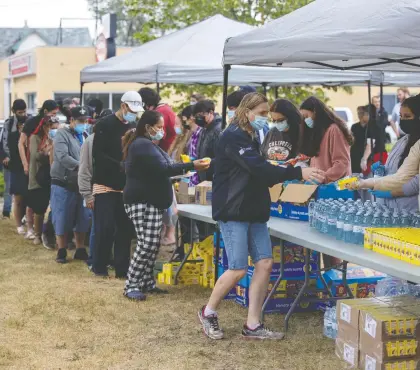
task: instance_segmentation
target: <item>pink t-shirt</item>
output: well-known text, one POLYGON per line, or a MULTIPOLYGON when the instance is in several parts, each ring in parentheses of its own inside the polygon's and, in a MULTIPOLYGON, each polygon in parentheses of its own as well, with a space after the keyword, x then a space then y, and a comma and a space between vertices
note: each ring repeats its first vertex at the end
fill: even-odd
POLYGON ((319 154, 317 157, 312 157, 311 162, 311 167, 317 168, 326 172, 326 178, 325 183, 333 182, 346 176, 351 175, 351 169, 350 146, 341 130, 336 124, 332 124, 325 133, 321 142, 319 154))

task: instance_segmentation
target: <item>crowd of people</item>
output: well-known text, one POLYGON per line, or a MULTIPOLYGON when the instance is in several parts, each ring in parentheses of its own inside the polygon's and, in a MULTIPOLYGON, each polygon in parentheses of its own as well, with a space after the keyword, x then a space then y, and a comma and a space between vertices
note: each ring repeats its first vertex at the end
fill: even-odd
MULTIPOLYGON (((83 107, 73 100, 59 103, 52 100, 45 101, 36 116, 27 118, 25 101, 18 99, 13 104, 13 115, 6 121, 1 140, 1 157, 5 171, 5 180, 14 200, 14 218, 18 234, 49 249, 57 249, 56 262, 68 263, 68 250, 75 244, 73 259, 86 261, 89 268, 96 276, 109 276, 110 267, 115 268, 115 277, 126 280, 123 294, 130 299, 142 302, 148 294, 166 294, 167 290, 155 286, 154 267, 160 245, 175 243, 176 211, 173 177, 185 176, 192 187, 206 180, 213 181, 212 209, 214 218, 220 226, 230 267, 218 280, 208 302, 198 313, 206 336, 220 340, 224 335, 218 323, 217 308, 224 297, 246 273, 249 254, 255 266, 255 273, 251 283, 249 313, 241 334, 247 338, 280 339, 284 336, 268 329, 259 321, 272 267, 272 248, 267 226, 270 212, 269 187, 289 180, 302 180, 317 184, 330 183, 353 173, 360 173, 365 178, 358 187, 373 189, 374 196, 390 205, 418 211, 419 178, 420 146, 420 96, 409 97, 407 89, 401 89, 401 104, 392 116, 392 125, 400 139, 389 154, 385 151, 385 129, 388 124, 387 116, 376 96, 369 105, 358 107, 359 122, 350 127, 323 102, 314 96, 306 99, 298 109, 294 103, 285 99, 277 99, 270 105, 268 99, 251 87, 240 88, 227 97, 227 127, 222 130, 222 118, 216 111, 215 103, 198 94, 192 96, 189 104, 177 116, 154 89, 145 88, 123 94, 118 112, 104 110, 100 102, 93 100, 83 107), (370 178, 371 167, 378 166, 378 161, 383 164, 386 177, 370 178), (279 166, 272 162, 292 160, 298 156, 305 159, 295 166, 279 166), (67 118, 66 124, 59 124, 56 115, 60 110, 67 118), (132 258, 130 247, 133 237, 138 241, 132 258), (181 157, 186 154, 192 160, 184 164, 181 157), (88 239, 89 252, 85 247, 88 239)), ((194 239, 206 236, 204 226, 197 222, 194 239)), ((179 218, 181 226, 187 221, 179 218)))

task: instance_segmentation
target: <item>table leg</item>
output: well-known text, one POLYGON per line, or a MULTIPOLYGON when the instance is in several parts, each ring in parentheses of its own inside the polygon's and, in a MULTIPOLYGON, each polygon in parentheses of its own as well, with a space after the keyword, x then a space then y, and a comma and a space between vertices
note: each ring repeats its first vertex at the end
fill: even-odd
POLYGON ((276 281, 271 290, 267 296, 262 307, 261 316, 261 322, 263 322, 265 309, 269 301, 275 293, 279 285, 283 278, 284 274, 284 241, 280 239, 280 272, 279 276, 276 281))
POLYGON ((347 261, 343 261, 342 268, 342 270, 343 284, 347 292, 348 297, 352 299, 354 298, 354 296, 347 282, 347 267, 348 263, 347 261))
POLYGON ((218 278, 218 273, 219 273, 218 269, 219 265, 220 247, 220 241, 221 237, 220 233, 220 229, 217 223, 216 226, 216 231, 215 250, 215 260, 214 277, 215 283, 217 282, 218 278))
POLYGON ((310 267, 310 262, 311 250, 304 248, 304 263, 305 279, 304 284, 298 294, 291 306, 285 318, 285 332, 289 331, 288 330, 289 321, 291 316, 294 312, 297 306, 300 302, 307 288, 310 284, 310 278, 311 274, 310 267))
POLYGON ((194 237, 193 233, 195 222, 193 219, 190 219, 190 233, 191 231, 190 238, 190 247, 188 251, 184 257, 179 267, 176 272, 175 277, 174 285, 177 285, 178 281, 178 277, 183 267, 187 261, 190 255, 193 250, 194 246, 194 237))

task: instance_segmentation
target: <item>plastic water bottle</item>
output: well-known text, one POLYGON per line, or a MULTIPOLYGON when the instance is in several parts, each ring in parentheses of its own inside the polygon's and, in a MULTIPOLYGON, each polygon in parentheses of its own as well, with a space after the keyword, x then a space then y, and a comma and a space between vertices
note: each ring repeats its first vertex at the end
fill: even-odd
POLYGON ((393 215, 392 213, 391 223, 391 227, 396 228, 398 228, 402 226, 401 223, 401 218, 397 210, 394 210, 393 215))
POLYGON ((375 178, 380 177, 386 176, 385 175, 386 173, 385 166, 381 165, 377 167, 377 168, 374 172, 374 176, 375 178))
POLYGON ((334 205, 331 210, 331 211, 328 216, 328 231, 327 229, 328 234, 335 237, 336 235, 337 218, 339 209, 338 205, 334 205))
POLYGON ((325 206, 325 209, 324 214, 322 219, 323 221, 321 227, 321 232, 327 234, 329 233, 329 222, 330 216, 333 211, 335 206, 333 204, 335 203, 331 202, 325 206))
POLYGON ((318 230, 319 220, 321 207, 323 206, 323 200, 321 199, 316 203, 314 211, 314 221, 313 219, 314 228, 318 230))
POLYGON ((336 239, 339 240, 344 240, 344 223, 346 215, 346 206, 342 206, 340 209, 339 214, 337 219, 336 230, 336 239))
POLYGON ((420 215, 416 215, 416 217, 413 217, 412 226, 412 227, 416 228, 420 228, 420 215))
POLYGON ((321 232, 322 232, 322 228, 324 223, 326 219, 326 213, 327 207, 326 202, 322 202, 318 213, 318 217, 317 230, 321 232))
POLYGON ((387 228, 392 226, 390 214, 388 211, 384 211, 386 212, 383 214, 381 222, 382 222, 382 227, 383 227, 387 228))
POLYGON ((378 297, 391 297, 408 294, 410 293, 410 290, 407 281, 406 281, 391 277, 379 280, 376 286, 375 291, 375 295, 378 297))
POLYGON ((411 226, 411 218, 407 211, 403 209, 401 217, 401 221, 400 223, 402 228, 407 228, 411 226))
POLYGON ((314 227, 314 218, 316 203, 314 200, 311 200, 308 206, 309 222, 310 227, 314 227))
POLYGON ((338 327, 337 328, 336 311, 336 307, 327 307, 324 316, 324 328, 323 332, 325 336, 331 339, 335 339, 337 335, 337 331, 338 327))
POLYGON ((356 209, 353 208, 349 209, 346 215, 343 228, 344 233, 344 242, 348 243, 352 243, 353 241, 353 225, 355 210, 356 209))
POLYGON ((359 245, 363 245, 364 241, 364 230, 363 223, 364 215, 363 210, 359 210, 356 214, 354 218, 353 227, 353 238, 352 242, 355 244, 359 245))
POLYGON ((373 216, 372 223, 371 223, 373 228, 381 228, 382 226, 382 224, 381 213, 378 211, 377 210, 373 216))
POLYGON ((365 214, 363 218, 362 224, 363 226, 363 240, 364 238, 366 228, 370 228, 372 226, 373 212, 372 210, 368 210, 365 214))

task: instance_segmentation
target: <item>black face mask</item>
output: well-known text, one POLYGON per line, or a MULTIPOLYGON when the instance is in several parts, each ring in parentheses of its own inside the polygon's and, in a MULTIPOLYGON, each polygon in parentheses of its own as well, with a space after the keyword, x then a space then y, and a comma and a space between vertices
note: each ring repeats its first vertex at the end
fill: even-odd
POLYGON ((18 123, 25 123, 27 119, 27 116, 16 116, 17 118, 18 123))
POLYGON ((205 127, 206 123, 205 118, 201 116, 197 116, 195 119, 195 123, 200 127, 205 127))
POLYGON ((190 130, 191 126, 190 128, 190 125, 184 122, 183 121, 182 125, 184 129, 189 130, 190 130))
POLYGON ((402 130, 405 133, 409 135, 413 134, 416 135, 420 135, 420 119, 413 119, 405 120, 401 119, 400 122, 400 126, 402 130))

